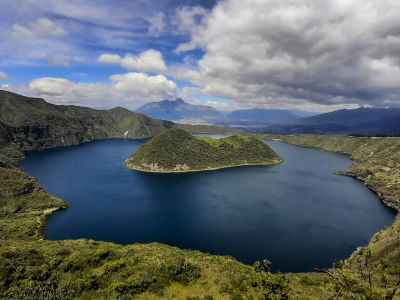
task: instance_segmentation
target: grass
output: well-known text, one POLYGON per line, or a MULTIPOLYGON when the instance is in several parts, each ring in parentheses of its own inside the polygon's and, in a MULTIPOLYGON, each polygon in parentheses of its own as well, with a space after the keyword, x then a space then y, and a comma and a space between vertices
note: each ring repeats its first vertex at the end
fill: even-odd
POLYGON ((220 147, 225 142, 221 139, 215 139, 210 137, 204 136, 202 137, 195 137, 198 139, 205 142, 214 147, 220 147))

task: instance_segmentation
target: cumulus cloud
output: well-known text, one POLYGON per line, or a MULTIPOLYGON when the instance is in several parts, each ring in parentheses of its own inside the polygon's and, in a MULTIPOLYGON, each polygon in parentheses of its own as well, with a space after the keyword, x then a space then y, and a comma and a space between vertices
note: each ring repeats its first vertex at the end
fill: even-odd
POLYGON ((58 25, 51 20, 46 18, 40 18, 36 20, 36 21, 25 26, 15 23, 12 28, 13 28, 12 34, 14 38, 20 39, 33 38, 47 36, 63 36, 68 33, 59 25, 58 25))
POLYGON ((61 104, 71 104, 71 103, 95 107, 108 108, 120 105, 130 108, 135 108, 149 101, 154 101, 176 97, 177 93, 177 85, 163 75, 151 76, 144 73, 139 73, 132 72, 128 73, 111 75, 110 82, 101 83, 103 82, 93 83, 75 82, 62 78, 45 77, 34 79, 29 83, 27 92, 32 95, 45 98, 54 103, 61 104))
POLYGON ((203 87, 204 92, 214 95, 258 104, 262 104, 279 100, 286 105, 301 102, 305 105, 310 102, 337 106, 352 103, 378 105, 399 105, 400 91, 400 2, 392 0, 334 0, 320 1, 298 0, 225 0, 218 3, 211 12, 204 16, 200 24, 191 26, 189 21, 187 28, 191 28, 191 40, 178 46, 177 51, 188 51, 198 48, 203 49, 205 53, 198 63, 198 69, 177 72, 177 76, 203 87))
POLYGON ((120 65, 120 66, 129 70, 133 70, 147 72, 163 73, 168 70, 160 52, 152 49, 148 50, 143 52, 138 55, 139 56, 134 56, 130 54, 127 54, 123 57, 116 54, 103 54, 98 57, 98 61, 102 63, 113 64, 120 65))
POLYGON ((9 76, 4 72, 0 71, 0 80, 5 80, 9 79, 9 76))
POLYGON ((163 33, 164 30, 166 26, 166 24, 164 20, 165 16, 164 13, 160 12, 151 16, 146 19, 147 20, 149 24, 149 28, 148 31, 151 35, 158 36, 163 33))
POLYGON ((72 88, 74 84, 70 81, 66 79, 61 78, 43 77, 44 78, 33 79, 29 84, 29 88, 35 93, 43 95, 52 96, 60 96, 65 95, 68 91, 72 93, 72 88))
POLYGON ((177 90, 177 86, 174 81, 169 80, 163 75, 150 76, 144 73, 136 73, 132 72, 130 73, 113 75, 109 78, 114 82, 114 86, 115 90, 124 92, 133 93, 141 97, 146 96, 161 98, 169 98, 174 96, 177 90))

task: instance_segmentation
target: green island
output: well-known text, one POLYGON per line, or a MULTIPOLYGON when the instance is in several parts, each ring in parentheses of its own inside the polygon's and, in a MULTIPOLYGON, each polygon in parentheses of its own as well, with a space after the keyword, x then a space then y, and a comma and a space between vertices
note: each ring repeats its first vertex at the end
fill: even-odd
MULTIPOLYGON (((152 120, 141 115, 122 110, 112 111, 99 111, 73 106, 58 106, 49 104, 40 99, 27 98, 10 93, 0 91, 0 299, 249 299, 398 299, 400 294, 400 218, 396 219, 392 225, 376 234, 368 245, 358 248, 349 259, 335 263, 331 269, 307 273, 291 274, 271 273, 269 261, 258 262, 252 266, 243 264, 231 257, 210 255, 199 251, 183 250, 158 243, 123 245, 85 239, 56 241, 45 240, 43 234, 46 217, 57 210, 68 208, 67 203, 52 196, 41 187, 36 180, 24 171, 19 164, 27 150, 39 150, 57 146, 67 146, 104 138, 123 137, 123 133, 130 129, 129 137, 135 138, 157 134, 175 125, 152 120)), ((385 204, 398 210, 400 206, 400 138, 378 138, 310 135, 300 136, 284 136, 261 135, 257 137, 276 139, 289 143, 349 154, 354 162, 345 174, 357 178, 378 194, 385 204)))
POLYGON ((243 166, 266 165, 278 164, 284 161, 273 150, 264 143, 254 137, 241 135, 235 135, 220 139, 215 139, 208 137, 195 137, 183 130, 172 128, 154 137, 145 143, 130 157, 125 162, 128 167, 138 171, 160 173, 178 173, 204 171, 243 166))

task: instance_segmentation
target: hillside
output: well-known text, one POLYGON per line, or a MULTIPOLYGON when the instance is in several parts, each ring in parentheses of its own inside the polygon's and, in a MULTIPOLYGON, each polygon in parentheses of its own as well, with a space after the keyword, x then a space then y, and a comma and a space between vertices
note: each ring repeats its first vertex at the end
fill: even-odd
POLYGON ((183 172, 187 172, 225 168, 237 166, 256 165, 268 165, 280 163, 282 160, 275 152, 262 142, 254 138, 245 136, 232 136, 218 140, 207 137, 194 137, 190 134, 180 129, 171 129, 155 137, 140 147, 131 157, 126 160, 126 164, 129 168, 141 171, 165 173, 183 172))
POLYGON ((143 113, 149 116, 154 118, 167 120, 174 121, 191 120, 195 119, 206 120, 211 120, 218 119, 222 117, 221 113, 214 108, 209 106, 199 105, 195 105, 188 103, 181 99, 177 99, 175 100, 165 100, 157 102, 151 102, 144 105, 136 110, 136 112, 143 113))
POLYGON ((73 145, 93 140, 115 137, 141 138, 151 136, 173 126, 173 123, 160 120, 154 120, 142 114, 135 113, 123 108, 116 108, 109 110, 97 110, 85 107, 57 105, 51 104, 42 99, 27 97, 0 90, 0 142, 14 142, 25 150, 35 150, 49 147, 73 145))

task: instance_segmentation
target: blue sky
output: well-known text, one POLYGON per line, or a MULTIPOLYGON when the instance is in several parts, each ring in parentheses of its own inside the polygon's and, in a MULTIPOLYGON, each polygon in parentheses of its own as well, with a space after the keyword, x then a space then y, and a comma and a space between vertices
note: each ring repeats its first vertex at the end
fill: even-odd
POLYGON ((221 0, 185 1, 119 0, 115 1, 97 0, 0 0, 2 15, 0 22, 0 87, 27 95, 42 97, 54 103, 65 104, 77 104, 101 108, 108 108, 120 105, 132 109, 151 101, 180 97, 190 102, 211 105, 224 110, 255 107, 292 109, 321 112, 344 108, 356 108, 362 106, 390 107, 399 106, 400 84, 400 3, 394 0, 350 0, 346 1, 332 0, 310 2, 306 0, 221 0))

